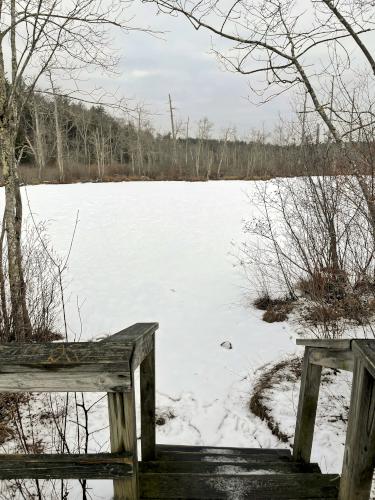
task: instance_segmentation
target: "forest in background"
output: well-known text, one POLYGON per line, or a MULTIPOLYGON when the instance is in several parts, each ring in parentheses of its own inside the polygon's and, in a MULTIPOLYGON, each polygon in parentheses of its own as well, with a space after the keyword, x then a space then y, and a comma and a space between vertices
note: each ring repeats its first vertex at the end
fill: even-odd
POLYGON ((76 102, 60 94, 49 96, 34 93, 22 115, 18 136, 18 152, 20 177, 21 183, 32 184, 44 182, 55 183, 65 183, 89 181, 144 180, 198 180, 221 179, 267 179, 280 176, 285 177, 322 174, 323 165, 325 174, 334 174, 344 169, 344 160, 337 162, 337 152, 328 133, 322 133, 318 125, 309 133, 304 122, 303 113, 296 113, 295 123, 280 123, 270 134, 262 130, 253 130, 246 140, 238 137, 235 127, 228 127, 215 138, 213 132, 214 124, 204 117, 197 123, 182 122, 175 119, 170 95, 171 132, 161 134, 153 128, 152 119, 140 106, 126 118, 117 117, 116 109, 76 102), (314 158, 320 161, 310 161, 314 158))

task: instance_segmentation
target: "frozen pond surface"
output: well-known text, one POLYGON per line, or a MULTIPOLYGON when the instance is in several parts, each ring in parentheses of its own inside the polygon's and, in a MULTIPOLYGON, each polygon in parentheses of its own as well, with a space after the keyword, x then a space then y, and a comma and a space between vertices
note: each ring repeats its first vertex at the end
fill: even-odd
MULTIPOLYGON (((135 322, 158 321, 161 325, 156 337, 158 408, 165 413, 172 412, 175 418, 158 427, 158 441, 164 443, 225 446, 270 447, 279 445, 265 425, 248 411, 248 403, 255 371, 265 364, 295 350, 293 332, 287 323, 262 323, 260 311, 245 307, 245 289, 249 285, 235 262, 236 245, 243 241, 242 220, 252 217, 251 194, 255 188, 254 182, 225 181, 201 183, 165 182, 147 182, 34 186, 26 189, 35 220, 49 220, 48 231, 55 249, 62 257, 67 253, 78 210, 79 221, 66 278, 68 285, 68 320, 72 335, 81 331, 76 305, 78 296, 85 339, 116 332, 135 322), (231 342, 232 350, 222 347, 221 342, 231 342)), ((101 484, 97 498, 110 498, 111 494, 101 484)))

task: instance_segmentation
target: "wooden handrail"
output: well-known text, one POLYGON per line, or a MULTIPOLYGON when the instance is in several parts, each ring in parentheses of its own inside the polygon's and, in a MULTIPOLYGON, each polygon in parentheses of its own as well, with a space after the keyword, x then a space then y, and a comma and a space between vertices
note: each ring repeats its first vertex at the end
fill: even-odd
POLYGON ((371 486, 375 462, 375 340, 349 339, 332 340, 306 339, 297 340, 297 344, 305 346, 302 375, 294 444, 293 449, 294 458, 306 462, 310 461, 311 452, 321 376, 322 367, 347 370, 353 372, 353 379, 348 423, 342 472, 340 481, 339 500, 368 500, 370 496, 371 486))
POLYGON ((141 430, 141 441, 142 461, 155 459, 155 432, 155 340, 154 335, 159 323, 138 323, 104 339, 100 342, 109 345, 132 345, 133 347, 130 363, 131 391, 127 392, 114 394, 108 393, 108 405, 110 429, 111 452, 127 452, 133 455, 133 475, 129 478, 114 480, 114 500, 139 500, 137 437, 135 392, 134 371, 140 366, 141 430))
POLYGON ((127 452, 133 455, 133 473, 132 477, 118 480, 114 480, 114 500, 139 500, 138 468, 135 393, 134 372, 140 366, 141 429, 141 441, 142 461, 155 459, 155 423, 156 419, 155 412, 155 343, 154 334, 158 327, 158 323, 138 323, 101 341, 107 345, 126 345, 130 343, 133 347, 130 363, 131 371, 131 391, 127 392, 114 394, 108 393, 108 405, 110 425, 111 452, 127 452))
POLYGON ((142 460, 152 460, 155 456, 155 340, 154 335, 158 327, 158 323, 139 323, 97 342, 18 344, 0 344, 0 392, 107 392, 109 413, 111 450, 111 454, 65 455, 0 455, 0 479, 38 478, 95 479, 113 479, 115 500, 139 500, 134 371, 140 366, 141 430, 142 460))

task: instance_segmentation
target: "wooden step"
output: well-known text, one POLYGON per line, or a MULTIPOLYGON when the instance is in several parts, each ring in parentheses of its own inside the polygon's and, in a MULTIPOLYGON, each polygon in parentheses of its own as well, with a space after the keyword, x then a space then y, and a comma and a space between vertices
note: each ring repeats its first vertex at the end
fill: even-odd
POLYGON ((156 461, 154 462, 139 462, 139 468, 140 472, 161 473, 219 474, 259 474, 264 473, 280 474, 303 473, 319 473, 320 471, 318 464, 306 464, 289 461, 258 462, 260 461, 240 463, 227 461, 227 463, 191 461, 156 461))
POLYGON ((287 456, 291 456, 291 450, 288 448, 249 448, 227 447, 199 446, 177 445, 161 444, 156 445, 156 451, 165 452, 191 452, 209 454, 234 454, 238 455, 243 454, 249 455, 248 454, 256 455, 254 454, 267 454, 287 456))
POLYGON ((170 451, 157 451, 157 460, 162 461, 189 461, 204 462, 235 463, 252 463, 273 462, 277 461, 284 462, 288 462, 292 460, 291 454, 267 453, 263 454, 259 453, 255 454, 251 453, 225 454, 196 452, 170 451))
POLYGON ((156 450, 157 459, 160 461, 181 461, 186 462, 188 461, 226 463, 270 462, 281 461, 288 461, 292 459, 291 451, 288 449, 274 449, 252 448, 219 447, 197 446, 164 445, 157 445, 156 450))
POLYGON ((140 484, 141 498, 158 500, 177 499, 188 499, 192 500, 211 499, 244 500, 248 499, 267 500, 301 500, 311 499, 330 500, 337 499, 339 479, 337 475, 325 475, 313 473, 293 474, 232 475, 188 474, 140 473, 140 484))

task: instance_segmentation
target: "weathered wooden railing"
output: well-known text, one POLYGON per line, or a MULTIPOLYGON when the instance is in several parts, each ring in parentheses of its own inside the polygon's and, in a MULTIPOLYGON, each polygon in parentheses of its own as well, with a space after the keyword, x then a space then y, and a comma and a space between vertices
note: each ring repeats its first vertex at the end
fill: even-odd
POLYGON ((0 344, 0 392, 108 392, 111 453, 101 454, 60 455, 53 454, 37 455, 0 455, 0 479, 112 479, 114 483, 114 495, 116 500, 134 500, 139 498, 134 371, 140 366, 141 432, 142 460, 152 460, 155 455, 155 360, 154 351, 155 343, 154 334, 158 327, 157 323, 143 323, 134 325, 99 342, 18 344, 0 344))
POLYGON ((353 371, 353 376, 350 407, 342 472, 340 481, 339 500, 369 500, 375 462, 375 340, 305 340, 297 340, 297 344, 305 346, 299 403, 293 453, 295 459, 306 462, 310 462, 322 367, 353 371))

